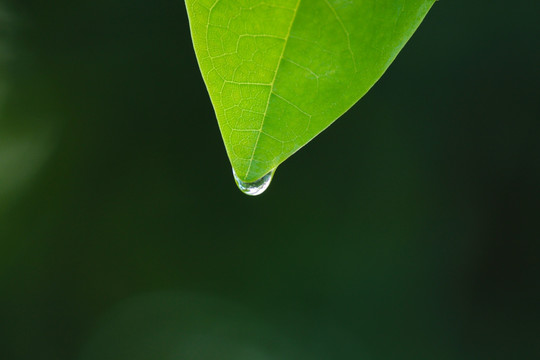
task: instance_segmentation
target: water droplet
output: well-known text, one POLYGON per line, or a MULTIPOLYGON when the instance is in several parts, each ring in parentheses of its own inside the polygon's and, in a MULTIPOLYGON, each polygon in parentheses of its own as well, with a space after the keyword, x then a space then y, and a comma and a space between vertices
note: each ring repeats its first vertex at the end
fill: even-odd
POLYGON ((269 186, 273 177, 275 169, 265 175, 261 178, 255 181, 251 182, 245 182, 241 180, 233 170, 234 179, 239 189, 244 193, 251 196, 256 196, 262 194, 269 186))

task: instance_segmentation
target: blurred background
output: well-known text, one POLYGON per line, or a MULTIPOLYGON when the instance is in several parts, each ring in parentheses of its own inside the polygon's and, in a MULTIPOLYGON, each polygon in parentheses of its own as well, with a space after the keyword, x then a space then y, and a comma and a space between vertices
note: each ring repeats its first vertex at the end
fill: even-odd
POLYGON ((58 0, 52 1, 0 0, 0 359, 30 359, 193 359, 197 360, 230 359, 540 359, 540 96, 539 2, 442 0, 436 3, 419 30, 374 89, 335 124, 280 167, 268 192, 257 198, 246 197, 236 188, 211 106, 194 57, 184 3, 180 0, 58 0))

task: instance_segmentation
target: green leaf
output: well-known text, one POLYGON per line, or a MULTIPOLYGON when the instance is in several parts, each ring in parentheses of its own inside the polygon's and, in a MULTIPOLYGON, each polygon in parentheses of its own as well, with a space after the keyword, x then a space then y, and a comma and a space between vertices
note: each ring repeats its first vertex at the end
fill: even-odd
POLYGON ((257 180, 276 167, 321 132, 359 100, 382 75, 417 28, 435 0, 186 0, 195 52, 216 113, 221 132, 232 167, 239 178, 247 182, 257 180))

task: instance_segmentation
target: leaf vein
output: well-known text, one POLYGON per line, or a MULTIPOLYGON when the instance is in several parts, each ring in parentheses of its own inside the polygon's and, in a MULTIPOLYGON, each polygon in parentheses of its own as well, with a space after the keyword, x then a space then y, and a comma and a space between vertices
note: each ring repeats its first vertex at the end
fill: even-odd
POLYGON ((278 72, 287 46, 291 31, 293 25, 301 2, 301 0, 298 0, 296 6, 293 10, 294 12, 286 35, 285 40, 281 54, 280 53, 278 64, 275 71, 274 76, 271 83, 271 88, 269 93, 264 113, 255 143, 252 152, 246 172, 245 177, 246 179, 252 167, 254 157, 263 128, 267 113, 270 102, 271 96, 274 92, 274 87, 278 72))
POLYGON ((324 0, 324 1, 332 12, 336 18, 346 36, 348 45, 348 50, 351 56, 353 63, 355 71, 355 72, 359 71, 357 70, 356 59, 354 53, 352 49, 350 38, 350 34, 346 27, 345 26, 343 21, 332 4, 328 0, 324 0))

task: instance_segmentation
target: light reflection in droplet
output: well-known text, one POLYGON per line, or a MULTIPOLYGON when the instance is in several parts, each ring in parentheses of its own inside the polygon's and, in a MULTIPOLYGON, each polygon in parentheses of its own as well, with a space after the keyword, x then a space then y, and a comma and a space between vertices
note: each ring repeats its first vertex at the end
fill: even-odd
POLYGON ((261 178, 255 181, 251 182, 245 182, 240 179, 234 171, 233 168, 233 173, 235 181, 239 189, 245 194, 252 196, 256 196, 262 194, 269 186, 274 175, 275 169, 271 171, 261 178))

